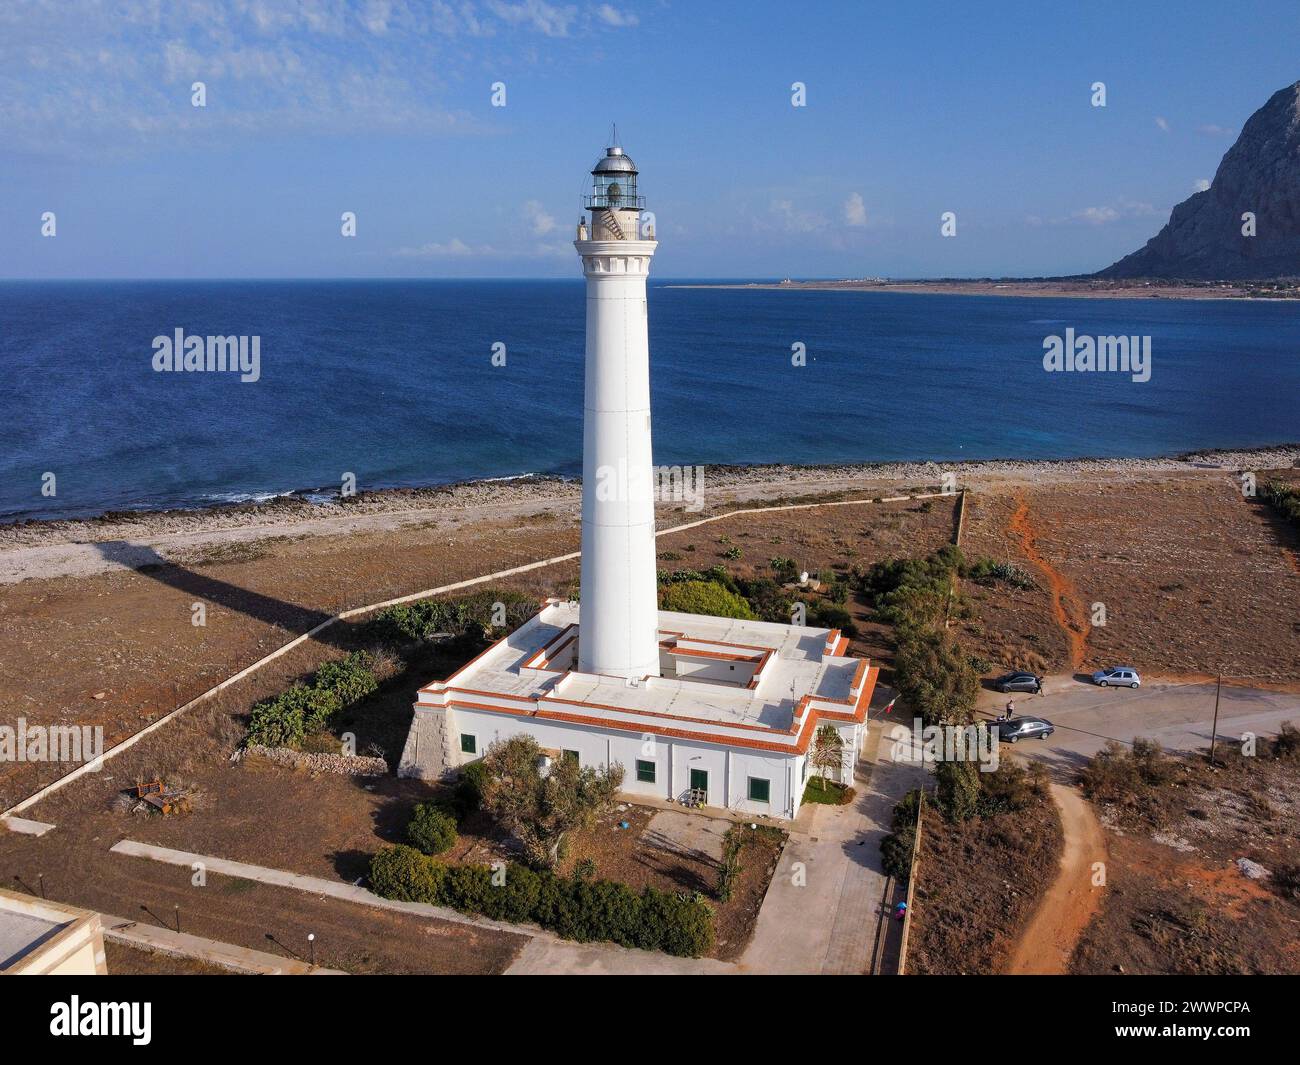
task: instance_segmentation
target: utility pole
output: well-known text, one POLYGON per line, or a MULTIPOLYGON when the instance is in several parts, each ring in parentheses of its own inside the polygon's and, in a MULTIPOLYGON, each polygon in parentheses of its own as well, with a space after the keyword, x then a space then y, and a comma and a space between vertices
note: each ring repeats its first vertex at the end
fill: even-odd
POLYGON ((1217 741, 1217 722, 1219 711, 1222 680, 1222 672, 1217 675, 1216 694, 1212 731, 1212 740, 1209 759, 1211 766, 1216 765, 1215 752, 1217 741))

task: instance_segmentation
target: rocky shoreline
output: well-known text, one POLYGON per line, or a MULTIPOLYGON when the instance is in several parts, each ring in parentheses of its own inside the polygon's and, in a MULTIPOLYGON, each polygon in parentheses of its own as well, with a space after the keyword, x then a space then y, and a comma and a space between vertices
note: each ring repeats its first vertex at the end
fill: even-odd
MULTIPOLYGON (((258 503, 227 504, 195 509, 111 512, 92 518, 23 521, 0 526, 0 551, 54 545, 148 540, 181 535, 260 532, 269 535, 323 523, 347 526, 355 519, 411 516, 421 513, 525 508, 549 504, 576 505, 581 496, 581 482, 547 475, 506 480, 486 480, 424 488, 384 489, 330 502, 290 495, 258 503)), ((1085 480, 1217 469, 1237 471, 1287 468, 1300 465, 1300 443, 1249 449, 1205 450, 1164 457, 1031 460, 1000 459, 956 462, 892 462, 871 464, 708 466, 702 472, 707 511, 743 499, 773 499, 891 485, 900 490, 936 485, 944 473, 956 473, 957 482, 1085 480)))

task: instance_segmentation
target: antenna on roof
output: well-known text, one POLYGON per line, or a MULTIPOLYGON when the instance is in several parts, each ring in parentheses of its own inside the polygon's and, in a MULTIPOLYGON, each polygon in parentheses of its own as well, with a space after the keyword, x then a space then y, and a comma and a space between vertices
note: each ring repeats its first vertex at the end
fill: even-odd
POLYGON ((610 147, 618 146, 616 123, 611 123, 611 132, 609 144, 610 147))

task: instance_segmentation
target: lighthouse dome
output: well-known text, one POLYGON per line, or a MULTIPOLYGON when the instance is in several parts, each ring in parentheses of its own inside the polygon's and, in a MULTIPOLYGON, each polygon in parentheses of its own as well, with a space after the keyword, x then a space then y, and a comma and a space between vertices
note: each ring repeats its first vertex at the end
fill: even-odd
POLYGON ((601 158, 591 172, 594 176, 605 174, 629 174, 634 175, 638 173, 636 166, 632 160, 620 146, 607 147, 605 156, 601 158))

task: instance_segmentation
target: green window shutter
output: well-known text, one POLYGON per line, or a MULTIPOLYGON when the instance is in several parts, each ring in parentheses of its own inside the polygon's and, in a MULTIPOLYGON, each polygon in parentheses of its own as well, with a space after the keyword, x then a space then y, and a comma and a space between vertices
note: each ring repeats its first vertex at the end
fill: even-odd
POLYGON ((462 733, 460 740, 461 750, 464 753, 468 753, 472 754, 476 753, 476 736, 462 733))
POLYGON ((748 780, 748 796, 751 801, 762 802, 770 802, 770 780, 761 778, 756 778, 750 777, 748 780))
POLYGON ((652 761, 636 760, 636 779, 640 782, 654 783, 656 780, 656 764, 652 761))

